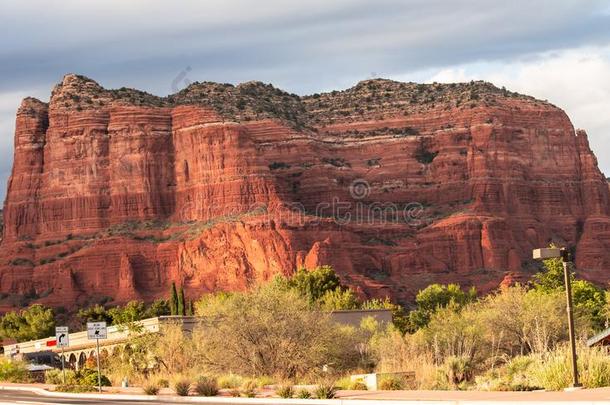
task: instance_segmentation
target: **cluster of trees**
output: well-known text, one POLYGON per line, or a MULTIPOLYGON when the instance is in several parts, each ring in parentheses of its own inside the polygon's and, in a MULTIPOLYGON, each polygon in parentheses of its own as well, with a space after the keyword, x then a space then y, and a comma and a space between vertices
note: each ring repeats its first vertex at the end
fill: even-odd
MULTIPOLYGON (((186 299, 183 287, 178 288, 172 283, 168 299, 159 299, 149 304, 137 300, 131 301, 123 306, 108 307, 100 304, 96 304, 79 310, 76 314, 77 323, 72 322, 70 326, 76 330, 83 329, 87 322, 105 322, 109 325, 128 325, 143 319, 167 315, 190 315, 194 314, 193 301, 186 299)), ((25 309, 9 312, 0 318, 0 337, 13 339, 19 342, 45 338, 53 335, 57 317, 54 310, 39 304, 35 304, 25 309)))

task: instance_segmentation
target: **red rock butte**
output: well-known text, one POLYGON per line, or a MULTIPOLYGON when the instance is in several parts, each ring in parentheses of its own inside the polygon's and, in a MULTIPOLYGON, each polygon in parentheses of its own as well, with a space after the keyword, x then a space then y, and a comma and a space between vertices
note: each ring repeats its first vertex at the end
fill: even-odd
POLYGON ((149 300, 166 295, 172 281, 183 285, 191 298, 208 291, 243 289, 281 273, 287 275, 297 268, 331 264, 344 282, 368 297, 389 296, 402 303, 411 300, 417 291, 434 282, 455 282, 487 291, 507 280, 526 280, 537 268, 530 251, 551 242, 575 246, 579 276, 602 284, 610 280, 610 210, 608 186, 583 131, 575 131, 564 111, 548 103, 479 82, 452 84, 417 84, 378 79, 364 81, 347 90, 301 97, 256 81, 241 84, 195 83, 165 98, 130 89, 106 90, 91 79, 69 73, 53 90, 49 104, 30 98, 23 100, 16 117, 14 164, 5 203, 0 275, 1 308, 39 302, 49 305, 71 307, 105 299, 120 303, 133 299, 149 300))

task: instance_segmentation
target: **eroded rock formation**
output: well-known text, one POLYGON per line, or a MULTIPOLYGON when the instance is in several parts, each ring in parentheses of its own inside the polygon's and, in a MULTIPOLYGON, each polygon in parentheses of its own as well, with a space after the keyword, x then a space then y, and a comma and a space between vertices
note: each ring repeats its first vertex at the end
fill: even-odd
POLYGON ((379 80, 364 81, 345 91, 300 97, 254 81, 236 86, 201 82, 163 99, 131 89, 106 90, 90 79, 68 74, 54 89, 49 104, 26 98, 17 113, 14 164, 5 203, 0 280, 4 308, 27 300, 67 306, 108 297, 120 303, 133 298, 150 299, 165 295, 171 282, 183 283, 190 296, 217 289, 241 289, 279 273, 289 273, 299 266, 333 265, 344 281, 370 297, 389 295, 404 302, 431 282, 457 282, 489 290, 507 279, 526 279, 536 268, 530 259, 531 249, 553 242, 576 245, 579 274, 602 284, 610 280, 610 207, 608 186, 583 131, 575 131, 565 113, 554 105, 479 82, 445 85, 426 85, 379 80))

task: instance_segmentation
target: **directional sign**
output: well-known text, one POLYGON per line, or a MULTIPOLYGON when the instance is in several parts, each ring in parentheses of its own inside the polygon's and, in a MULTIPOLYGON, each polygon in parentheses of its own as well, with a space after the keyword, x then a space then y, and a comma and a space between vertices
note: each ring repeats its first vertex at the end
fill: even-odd
POLYGON ((66 326, 59 326, 55 328, 56 342, 56 346, 60 348, 67 347, 69 346, 69 328, 66 326))
POLYGON ((87 322, 87 335, 88 339, 92 340, 101 339, 107 339, 107 329, 106 322, 87 322))

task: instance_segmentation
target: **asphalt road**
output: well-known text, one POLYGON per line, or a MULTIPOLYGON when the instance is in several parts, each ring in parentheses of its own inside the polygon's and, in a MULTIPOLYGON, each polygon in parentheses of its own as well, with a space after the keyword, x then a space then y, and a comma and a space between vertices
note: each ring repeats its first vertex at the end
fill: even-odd
POLYGON ((110 398, 106 399, 86 399, 64 398, 51 397, 41 396, 34 393, 20 391, 0 390, 0 405, 11 404, 20 404, 24 405, 31 404, 63 404, 67 405, 88 404, 120 404, 124 405, 147 404, 159 404, 162 402, 154 401, 136 401, 118 400, 110 398))

